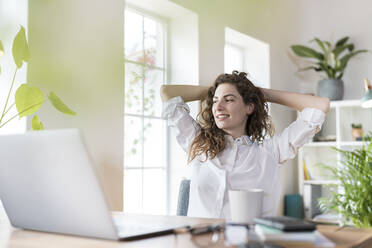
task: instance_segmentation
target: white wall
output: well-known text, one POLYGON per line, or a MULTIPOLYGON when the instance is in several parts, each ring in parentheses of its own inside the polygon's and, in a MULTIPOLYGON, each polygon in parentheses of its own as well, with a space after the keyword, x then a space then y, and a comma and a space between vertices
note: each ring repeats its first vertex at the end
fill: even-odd
POLYGON ((56 111, 49 105, 44 106, 38 114, 47 129, 62 128, 80 128, 85 136, 86 142, 98 171, 111 207, 115 210, 121 210, 123 201, 123 157, 124 149, 123 141, 124 123, 123 119, 124 109, 124 1, 120 0, 107 1, 87 0, 41 1, 29 1, 29 38, 31 57, 28 73, 28 81, 48 91, 53 91, 64 100, 67 105, 77 112, 77 116, 72 117, 64 115, 56 111))

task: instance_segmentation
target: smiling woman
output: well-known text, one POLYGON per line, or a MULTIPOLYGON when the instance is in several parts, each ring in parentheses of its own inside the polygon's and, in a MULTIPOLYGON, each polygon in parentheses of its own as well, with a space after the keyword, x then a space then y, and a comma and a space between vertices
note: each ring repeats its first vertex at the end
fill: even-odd
POLYGON ((163 85, 161 91, 162 98, 165 103, 163 114, 168 120, 168 124, 175 130, 177 141, 189 155, 189 162, 192 167, 188 216, 198 217, 223 218, 230 220, 230 206, 227 191, 232 190, 247 190, 253 188, 263 189, 265 193, 263 204, 263 215, 276 215, 280 194, 279 165, 292 158, 296 155, 297 149, 309 140, 319 131, 329 107, 329 100, 325 98, 269 89, 258 88, 246 77, 246 73, 234 71, 230 74, 220 74, 211 87, 180 85, 163 85), (297 120, 280 133, 274 134, 268 110, 267 102, 272 102, 284 105, 301 111, 297 120), (205 100, 206 104, 199 115, 198 122, 189 115, 189 109, 185 101, 205 100))

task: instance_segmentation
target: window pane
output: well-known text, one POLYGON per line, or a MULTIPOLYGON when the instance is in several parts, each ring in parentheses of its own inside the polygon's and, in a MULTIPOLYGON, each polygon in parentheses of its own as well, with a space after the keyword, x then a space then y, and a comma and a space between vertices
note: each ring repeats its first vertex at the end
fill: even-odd
POLYGON ((164 66, 163 59, 164 61, 163 54, 164 36, 162 24, 151 19, 144 17, 144 41, 145 55, 144 62, 149 66, 155 66, 163 68, 164 66))
POLYGON ((138 114, 142 114, 142 98, 143 78, 143 67, 135 64, 130 63, 126 63, 125 66, 125 113, 138 114))
POLYGON ((143 18, 142 16, 130 11, 126 10, 125 13, 125 53, 126 59, 131 60, 137 61, 141 59, 143 56, 143 18))
POLYGON ((164 136, 165 138, 164 129, 165 121, 161 119, 151 119, 145 118, 144 123, 144 167, 165 167, 165 156, 164 152, 165 146, 165 141, 164 136))
POLYGON ((144 113, 145 115, 156 116, 161 117, 162 107, 162 102, 160 96, 160 88, 163 83, 163 77, 164 73, 162 70, 152 69, 147 69, 146 72, 146 77, 144 83, 145 98, 144 101, 144 113))
POLYGON ((134 213, 142 213, 142 170, 140 169, 133 169, 129 170, 124 170, 124 210, 125 212, 134 213))
POLYGON ((142 166, 142 129, 142 118, 138 117, 125 116, 124 121, 125 119, 124 140, 124 148, 125 152, 124 159, 124 167, 138 167, 142 166))
POLYGON ((163 169, 145 169, 144 172, 144 179, 143 177, 144 186, 143 209, 145 214, 165 214, 166 204, 166 199, 165 195, 166 191, 166 186, 165 188, 166 183, 165 170, 163 169))

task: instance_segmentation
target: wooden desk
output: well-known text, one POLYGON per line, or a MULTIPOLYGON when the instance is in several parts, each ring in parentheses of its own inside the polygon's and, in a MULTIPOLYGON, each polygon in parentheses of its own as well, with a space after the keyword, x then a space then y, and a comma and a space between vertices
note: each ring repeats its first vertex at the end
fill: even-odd
MULTIPOLYGON (((0 226, 0 247, 10 247, 14 248, 23 247, 36 247, 40 248, 47 247, 86 247, 93 248, 116 247, 140 248, 173 247, 177 248, 182 247, 188 248, 190 247, 199 247, 188 233, 173 235, 161 236, 143 240, 124 242, 111 241, 63 235, 23 230, 11 227, 9 223, 1 219, 0 226)), ((364 243, 363 248, 372 247, 372 243, 364 241, 372 239, 372 229, 360 229, 346 228, 336 231, 339 227, 335 226, 319 226, 318 230, 338 245, 336 247, 344 248, 347 247, 360 247, 352 245, 364 243)), ((209 219, 193 218, 174 216, 157 216, 160 220, 173 222, 181 220, 192 225, 203 223, 215 223, 222 221, 219 219, 209 219)), ((223 234, 219 240, 215 245, 208 247, 227 247, 224 245, 223 234)), ((286 247, 314 247, 311 245, 284 244, 280 244, 286 247)), ((210 236, 206 235, 198 237, 198 242, 206 243, 210 236)))
MULTIPOLYGON (((127 241, 123 242, 81 237, 57 234, 33 231, 18 229, 12 227, 8 221, 0 218, 0 248, 10 247, 14 248, 23 247, 33 247, 44 248, 57 247, 55 248, 78 247, 101 248, 108 247, 149 248, 186 247, 199 247, 193 243, 193 241, 188 233, 173 235, 168 235, 135 241, 127 241)), ((175 223, 180 223, 191 225, 195 225, 205 223, 219 223, 223 221, 220 219, 211 219, 195 218, 175 216, 154 216, 154 221, 158 220, 162 222, 175 223)), ((216 247, 224 247, 223 240, 220 240, 216 247)), ((209 236, 201 237, 200 235, 201 241, 206 240, 209 236)), ((138 220, 141 221, 141 216, 138 214, 138 220)), ((118 215, 121 214, 126 215, 122 213, 114 213, 118 215)), ((131 214, 129 218, 133 218, 131 214)))

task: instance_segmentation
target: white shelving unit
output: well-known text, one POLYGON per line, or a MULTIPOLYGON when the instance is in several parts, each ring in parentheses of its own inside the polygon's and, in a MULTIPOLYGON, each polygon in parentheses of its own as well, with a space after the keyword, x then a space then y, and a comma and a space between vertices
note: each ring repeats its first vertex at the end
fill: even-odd
MULTIPOLYGON (((352 140, 351 131, 351 123, 361 123, 365 134, 372 130, 372 108, 367 109, 361 108, 359 100, 347 100, 343 101, 332 101, 330 110, 322 127, 321 136, 333 135, 337 140, 324 142, 310 142, 304 145, 298 152, 298 163, 299 191, 302 196, 304 193, 304 186, 307 185, 329 185, 333 184, 337 187, 338 182, 333 179, 331 173, 324 169, 318 164, 325 164, 329 166, 340 166, 341 155, 331 148, 334 148, 351 150, 362 146, 365 142, 352 140), (304 180, 304 172, 303 165, 304 161, 309 172, 310 172, 311 180, 304 180)), ((327 192, 322 187, 322 196, 327 196, 327 192)), ((305 212, 305 217, 307 217, 305 212)))

